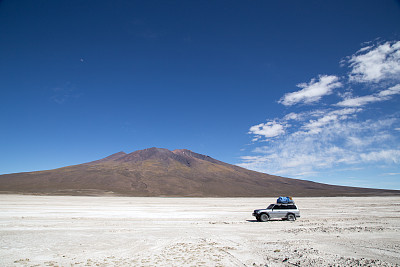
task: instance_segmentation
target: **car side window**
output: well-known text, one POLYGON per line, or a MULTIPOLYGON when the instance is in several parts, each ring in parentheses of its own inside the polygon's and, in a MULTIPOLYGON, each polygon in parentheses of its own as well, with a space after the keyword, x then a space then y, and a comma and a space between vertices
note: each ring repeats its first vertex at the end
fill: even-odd
POLYGON ((279 205, 275 205, 274 210, 281 210, 282 208, 283 207, 279 205))
POLYGON ((296 209, 296 206, 294 205, 290 205, 289 204, 288 209, 296 209))

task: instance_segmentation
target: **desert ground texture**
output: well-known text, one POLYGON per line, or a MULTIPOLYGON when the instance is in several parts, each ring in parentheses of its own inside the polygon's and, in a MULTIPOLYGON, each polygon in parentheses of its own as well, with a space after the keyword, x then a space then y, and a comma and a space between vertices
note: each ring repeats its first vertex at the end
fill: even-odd
POLYGON ((361 197, 295 198, 296 204, 300 209, 302 217, 293 222, 283 221, 256 222, 252 214, 253 209, 264 208, 269 204, 275 202, 276 198, 158 198, 100 197, 0 195, 0 266, 400 266, 400 197, 361 197))

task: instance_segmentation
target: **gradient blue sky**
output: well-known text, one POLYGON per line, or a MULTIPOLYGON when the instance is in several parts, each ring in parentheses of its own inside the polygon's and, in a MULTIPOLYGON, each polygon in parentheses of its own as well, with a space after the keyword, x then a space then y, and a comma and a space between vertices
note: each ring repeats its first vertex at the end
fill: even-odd
POLYGON ((171 149, 186 148, 229 163, 272 174, 333 184, 400 189, 400 1, 379 0, 373 1, 267 1, 106 1, 2 0, 0 4, 0 174, 49 169, 96 160, 119 151, 129 152, 154 146, 171 149))

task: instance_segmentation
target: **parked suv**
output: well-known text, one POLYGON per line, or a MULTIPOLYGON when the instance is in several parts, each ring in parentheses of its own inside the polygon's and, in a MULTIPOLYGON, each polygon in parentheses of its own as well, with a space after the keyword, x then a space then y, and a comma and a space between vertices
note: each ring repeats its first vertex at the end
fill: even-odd
POLYGON ((266 209, 262 209, 254 210, 253 214, 252 215, 256 217, 257 221, 265 222, 271 219, 279 219, 293 221, 297 220, 295 219, 299 217, 300 217, 300 212, 294 203, 282 204, 283 203, 278 203, 276 204, 270 204, 266 209))

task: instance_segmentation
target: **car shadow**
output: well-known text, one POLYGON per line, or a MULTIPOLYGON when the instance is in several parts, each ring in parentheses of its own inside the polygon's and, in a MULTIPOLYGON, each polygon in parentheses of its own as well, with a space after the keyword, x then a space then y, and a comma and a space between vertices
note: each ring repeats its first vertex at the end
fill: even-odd
POLYGON ((256 220, 245 220, 248 222, 259 222, 256 220))

